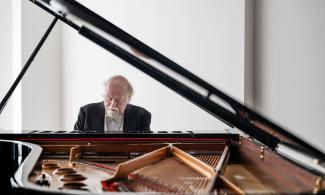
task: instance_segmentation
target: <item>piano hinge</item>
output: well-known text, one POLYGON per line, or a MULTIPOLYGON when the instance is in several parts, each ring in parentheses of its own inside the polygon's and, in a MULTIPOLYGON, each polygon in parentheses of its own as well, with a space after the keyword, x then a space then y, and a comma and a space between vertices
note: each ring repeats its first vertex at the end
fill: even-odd
POLYGON ((255 143, 255 139, 251 136, 248 136, 247 139, 255 143))
POLYGON ((263 160, 264 160, 264 156, 265 148, 264 146, 260 146, 260 159, 263 160))
POLYGON ((212 92, 208 91, 208 95, 207 93, 206 99, 208 99, 209 101, 211 94, 212 96, 212 92))
POLYGON ((315 188, 313 190, 313 194, 318 194, 322 188, 322 182, 323 178, 320 176, 319 175, 316 179, 315 184, 315 188))

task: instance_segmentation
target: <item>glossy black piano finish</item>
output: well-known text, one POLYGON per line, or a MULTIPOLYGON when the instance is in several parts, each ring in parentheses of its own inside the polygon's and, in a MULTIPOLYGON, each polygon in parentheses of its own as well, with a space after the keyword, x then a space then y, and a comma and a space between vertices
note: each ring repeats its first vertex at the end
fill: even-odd
POLYGON ((231 133, 225 130, 203 131, 162 131, 147 133, 125 133, 116 131, 112 131, 108 133, 104 134, 94 132, 70 131, 63 131, 36 130, 32 131, 24 131, 21 133, 10 133, 0 132, 0 139, 23 141, 52 140, 52 141, 67 140, 65 141, 77 139, 82 140, 113 140, 113 139, 122 141, 123 140, 137 140, 141 141, 146 140, 174 141, 199 140, 216 140, 220 139, 221 141, 225 140, 229 140, 238 141, 240 136, 237 134, 231 133))
POLYGON ((1 140, 0 138, 0 184, 1 194, 14 194, 12 195, 29 194, 41 195, 50 194, 54 195, 57 194, 61 194, 63 193, 52 192, 48 192, 43 189, 41 190, 29 185, 27 181, 30 173, 35 163, 39 157, 42 149, 39 146, 29 143, 17 141, 1 140))
MULTIPOLYGON (((37 146, 33 146, 33 144, 25 143, 17 141, 0 140, 0 185, 1 193, 6 194, 23 194, 29 192, 29 190, 22 187, 23 179, 30 170, 32 166, 28 163, 32 163, 37 159, 40 154, 41 149, 37 146)), ((38 194, 36 190, 34 194, 38 194)), ((28 194, 32 194, 31 192, 28 194)))
MULTIPOLYGON (((13 178, 16 172, 20 165, 19 161, 21 157, 18 153, 18 147, 21 147, 22 145, 17 143, 5 141, 0 141, 0 189, 6 194, 11 194, 15 192, 14 189, 11 184, 11 178, 13 178)), ((24 158, 21 159, 24 160, 24 158)), ((25 147, 27 146, 22 146, 25 147)))

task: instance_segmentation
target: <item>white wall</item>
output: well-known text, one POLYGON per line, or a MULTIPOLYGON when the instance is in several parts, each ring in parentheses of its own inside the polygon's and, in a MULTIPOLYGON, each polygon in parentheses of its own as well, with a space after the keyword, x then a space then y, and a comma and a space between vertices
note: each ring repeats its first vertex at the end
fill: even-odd
POLYGON ((325 1, 321 0, 261 0, 256 2, 255 8, 256 10, 256 33, 255 63, 256 71, 255 73, 256 85, 255 103, 258 110, 291 130, 296 134, 314 144, 325 151, 325 146, 324 142, 325 134, 325 130, 323 122, 325 121, 325 103, 324 99, 325 93, 324 83, 325 63, 325 1))
MULTIPOLYGON (((103 1, 95 0, 91 1, 81 0, 84 4, 139 39, 214 85, 224 90, 239 100, 244 102, 244 44, 245 2, 241 0, 204 0, 200 1, 192 0, 169 0, 159 1, 143 0, 129 1, 125 0, 115 1, 111 0, 103 1)), ((135 94, 132 103, 145 107, 152 113, 152 130, 200 130, 222 129, 226 126, 195 106, 149 77, 82 37, 68 27, 63 27, 63 121, 63 129, 72 129, 77 117, 79 107, 91 102, 101 101, 103 92, 103 82, 109 77, 116 74, 121 74, 129 78, 135 89, 135 94)))
MULTIPOLYGON (((11 84, 13 75, 12 62, 12 49, 13 51, 12 44, 13 40, 12 33, 13 26, 12 13, 12 1, 0 1, 0 21, 1 25, 0 36, 0 102, 9 89, 11 84)), ((0 116, 0 129, 13 129, 13 124, 12 122, 13 118, 13 112, 12 101, 9 101, 7 105, 0 116)))
MULTIPOLYGON (((146 43, 218 87, 224 90, 241 101, 254 106, 257 110, 321 148, 325 148, 321 141, 325 138, 322 122, 325 118, 325 104, 323 100, 324 92, 325 33, 324 14, 325 2, 321 0, 254 0, 255 16, 252 9, 252 1, 206 0, 202 1, 186 0, 173 1, 169 0, 160 2, 147 0, 128 1, 124 0, 118 1, 81 0, 88 6, 146 43), (255 41, 255 48, 251 47, 255 41)), ((101 101, 103 91, 102 84, 105 79, 114 74, 124 74, 135 86, 135 95, 132 103, 145 107, 153 113, 152 130, 168 130, 217 129, 225 126, 147 76, 80 36, 73 30, 66 26, 61 30, 59 25, 50 36, 23 81, 22 97, 23 129, 72 129, 79 107, 90 102, 101 101), (175 114, 169 115, 170 108, 175 108, 175 114), (61 70, 61 59, 64 66, 61 70)), ((0 1, 0 19, 4 30, 0 30, 0 94, 2 98, 7 91, 14 75, 11 65, 13 30, 11 15, 13 14, 11 1, 0 1)), ((22 1, 22 64, 24 64, 53 18, 27 1, 22 1)), ((0 128, 12 129, 13 125, 12 99, 0 117, 0 128)))
MULTIPOLYGON (((0 129, 4 129, 13 130, 17 132, 23 129, 51 129, 56 130, 61 129, 61 87, 61 31, 60 24, 57 24, 52 33, 47 40, 27 72, 21 81, 22 85, 17 87, 0 117, 0 129)), ((0 63, 1 67, 0 76, 0 98, 2 99, 31 54, 52 20, 54 18, 28 1, 12 0, 14 1, 0 1, 0 16, 2 29, 0 32, 0 63)))
MULTIPOLYGON (((26 130, 28 129, 53 130, 57 130, 61 129, 61 116, 62 111, 61 106, 61 56, 61 26, 59 22, 56 25, 33 62, 22 81, 22 129, 26 130)), ((22 12, 21 17, 21 38, 22 42, 21 45, 22 65, 24 65, 52 21, 54 17, 49 14, 28 1, 21 1, 21 8, 22 12)))

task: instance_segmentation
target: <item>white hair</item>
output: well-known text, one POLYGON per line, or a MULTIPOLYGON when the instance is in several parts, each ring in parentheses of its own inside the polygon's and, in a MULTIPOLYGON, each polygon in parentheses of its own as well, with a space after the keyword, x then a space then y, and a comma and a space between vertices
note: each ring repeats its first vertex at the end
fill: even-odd
POLYGON ((117 75, 113 76, 106 81, 105 83, 105 87, 109 85, 109 83, 113 80, 118 80, 122 82, 126 85, 128 94, 128 101, 130 101, 133 95, 134 91, 132 86, 128 80, 124 77, 120 75, 117 75))

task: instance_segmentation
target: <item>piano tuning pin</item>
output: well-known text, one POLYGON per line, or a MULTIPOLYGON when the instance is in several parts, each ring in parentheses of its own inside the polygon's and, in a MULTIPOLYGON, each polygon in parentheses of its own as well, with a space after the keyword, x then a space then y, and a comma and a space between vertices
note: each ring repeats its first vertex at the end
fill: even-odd
POLYGON ((69 162, 68 165, 73 168, 76 168, 77 166, 78 165, 74 162, 69 162))

